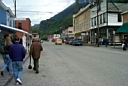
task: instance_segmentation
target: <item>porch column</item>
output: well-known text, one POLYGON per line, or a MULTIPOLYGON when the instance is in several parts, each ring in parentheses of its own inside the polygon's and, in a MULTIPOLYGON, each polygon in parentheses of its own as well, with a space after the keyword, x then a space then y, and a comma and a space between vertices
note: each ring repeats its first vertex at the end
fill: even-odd
POLYGON ((107 35, 107 39, 109 39, 109 32, 108 27, 106 31, 107 35))

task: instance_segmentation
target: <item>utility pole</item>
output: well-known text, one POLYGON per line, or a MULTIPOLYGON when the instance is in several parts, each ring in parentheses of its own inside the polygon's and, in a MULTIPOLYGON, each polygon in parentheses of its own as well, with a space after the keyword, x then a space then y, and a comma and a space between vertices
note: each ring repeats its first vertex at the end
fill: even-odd
POLYGON ((16 0, 13 0, 14 4, 15 16, 16 19, 16 0))
POLYGON ((99 15, 98 15, 101 8, 100 7, 100 0, 96 0, 97 12, 97 32, 96 43, 98 48, 99 46, 99 33, 100 35, 99 30, 99 15))

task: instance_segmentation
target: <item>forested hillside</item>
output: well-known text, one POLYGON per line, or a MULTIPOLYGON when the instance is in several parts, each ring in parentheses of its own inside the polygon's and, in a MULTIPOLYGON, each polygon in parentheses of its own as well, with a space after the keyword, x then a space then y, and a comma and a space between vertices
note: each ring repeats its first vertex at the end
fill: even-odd
MULTIPOLYGON (((80 8, 81 8, 87 5, 89 2, 85 2, 87 3, 83 3, 79 4, 81 3, 77 4, 79 3, 74 3, 70 6, 58 14, 51 18, 46 20, 41 21, 39 25, 40 32, 41 34, 47 36, 45 35, 56 33, 60 33, 64 28, 65 30, 68 26, 72 26, 73 24, 73 16, 72 18, 73 14, 74 14, 78 12, 80 8)), ((108 2, 113 3, 124 3, 128 2, 128 0, 108 0, 108 2)))
POLYGON ((65 29, 69 26, 73 25, 73 21, 72 23, 73 17, 72 18, 73 14, 75 14, 76 13, 76 11, 77 13, 80 8, 85 6, 87 4, 83 4, 77 5, 79 4, 75 3, 73 4, 58 14, 51 18, 43 21, 41 21, 40 26, 40 30, 44 31, 43 32, 43 34, 48 34, 59 33, 63 30, 61 29, 65 29))

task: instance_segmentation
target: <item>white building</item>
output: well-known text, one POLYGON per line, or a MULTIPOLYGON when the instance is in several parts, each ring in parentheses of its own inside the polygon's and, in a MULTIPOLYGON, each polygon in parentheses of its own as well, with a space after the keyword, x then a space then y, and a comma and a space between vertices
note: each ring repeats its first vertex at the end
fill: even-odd
POLYGON ((99 38, 100 38, 100 37, 109 39, 112 42, 119 42, 120 40, 119 41, 119 36, 116 34, 115 33, 116 29, 120 27, 123 23, 122 21, 122 17, 120 13, 126 10, 128 10, 128 3, 112 3, 107 0, 100 0, 102 1, 98 4, 96 3, 92 3, 91 12, 91 22, 90 20, 91 26, 91 39, 93 43, 96 36, 99 38), (98 23, 97 21, 98 19, 98 23))
POLYGON ((63 32, 63 36, 64 36, 69 38, 74 37, 75 33, 74 31, 74 27, 72 26, 68 27, 67 29, 63 30, 62 34, 63 32))

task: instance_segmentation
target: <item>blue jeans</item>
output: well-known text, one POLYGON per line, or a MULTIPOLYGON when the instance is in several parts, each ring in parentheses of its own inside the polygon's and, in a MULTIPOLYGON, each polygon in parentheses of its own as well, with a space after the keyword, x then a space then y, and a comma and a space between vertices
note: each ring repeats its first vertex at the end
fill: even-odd
POLYGON ((15 80, 18 78, 21 78, 23 70, 23 62, 21 61, 16 61, 12 62, 13 71, 13 75, 15 80))
POLYGON ((6 55, 3 55, 4 64, 2 68, 3 72, 4 71, 8 69, 9 71, 7 72, 12 73, 12 62, 8 54, 4 54, 6 55))

